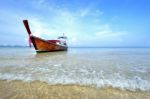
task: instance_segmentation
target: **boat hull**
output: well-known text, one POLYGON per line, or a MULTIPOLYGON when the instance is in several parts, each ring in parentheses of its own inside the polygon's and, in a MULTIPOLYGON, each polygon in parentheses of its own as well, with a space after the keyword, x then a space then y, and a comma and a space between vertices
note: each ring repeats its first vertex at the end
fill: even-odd
POLYGON ((34 47, 37 53, 38 52, 46 52, 59 51, 66 51, 68 47, 66 46, 68 45, 65 46, 50 42, 49 42, 45 40, 34 36, 30 36, 31 42, 32 42, 34 47))

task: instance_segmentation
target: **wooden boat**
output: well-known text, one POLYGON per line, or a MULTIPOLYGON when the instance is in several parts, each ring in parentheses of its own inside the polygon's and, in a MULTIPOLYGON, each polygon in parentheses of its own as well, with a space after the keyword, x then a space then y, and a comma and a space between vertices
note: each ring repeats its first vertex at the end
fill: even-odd
POLYGON ((43 39, 32 35, 29 27, 28 22, 27 20, 23 20, 23 22, 29 36, 29 45, 31 48, 31 43, 32 43, 37 53, 38 52, 44 52, 59 51, 66 51, 68 47, 67 46, 66 39, 68 38, 65 36, 64 35, 59 37, 55 40, 45 40, 43 39))

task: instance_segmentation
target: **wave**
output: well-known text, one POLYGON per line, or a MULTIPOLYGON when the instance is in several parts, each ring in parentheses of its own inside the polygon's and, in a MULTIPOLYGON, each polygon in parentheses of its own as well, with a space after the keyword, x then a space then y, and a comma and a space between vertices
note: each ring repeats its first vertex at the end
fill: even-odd
POLYGON ((135 76, 134 78, 130 79, 103 79, 105 78, 101 79, 96 78, 90 79, 92 78, 75 79, 71 78, 67 76, 63 76, 63 75, 58 77, 50 76, 52 77, 47 76, 43 77, 34 77, 30 74, 13 74, 3 73, 5 74, 0 73, 0 80, 21 80, 27 82, 37 81, 38 79, 38 81, 47 82, 47 83, 52 85, 59 84, 65 85, 68 84, 72 84, 86 86, 90 86, 98 88, 103 88, 108 87, 117 88, 123 90, 138 91, 136 90, 145 91, 150 91, 150 81, 142 79, 139 77, 135 76))

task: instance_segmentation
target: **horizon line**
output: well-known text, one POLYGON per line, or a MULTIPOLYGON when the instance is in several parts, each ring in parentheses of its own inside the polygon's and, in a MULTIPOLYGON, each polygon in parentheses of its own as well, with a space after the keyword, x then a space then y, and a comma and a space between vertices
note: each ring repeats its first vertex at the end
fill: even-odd
MULTIPOLYGON (((67 46, 70 48, 150 48, 150 46, 67 46)), ((28 47, 30 46, 22 45, 0 45, 0 47, 28 47)), ((32 47, 33 47, 33 46, 32 45, 32 47)))

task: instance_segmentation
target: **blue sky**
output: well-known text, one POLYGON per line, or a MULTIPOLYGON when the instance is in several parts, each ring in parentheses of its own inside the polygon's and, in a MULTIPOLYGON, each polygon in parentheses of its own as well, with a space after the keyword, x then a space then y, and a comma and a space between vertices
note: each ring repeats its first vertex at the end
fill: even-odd
POLYGON ((27 39, 28 37, 25 29, 22 23, 22 19, 28 19, 32 33, 33 35, 41 37, 47 39, 53 39, 60 35, 63 33, 68 37, 68 42, 69 46, 91 46, 95 47, 97 46, 102 47, 111 46, 109 47, 117 46, 124 47, 129 46, 134 47, 139 46, 146 47, 150 47, 150 6, 150 0, 3 0, 0 4, 0 45, 28 45, 27 39))

